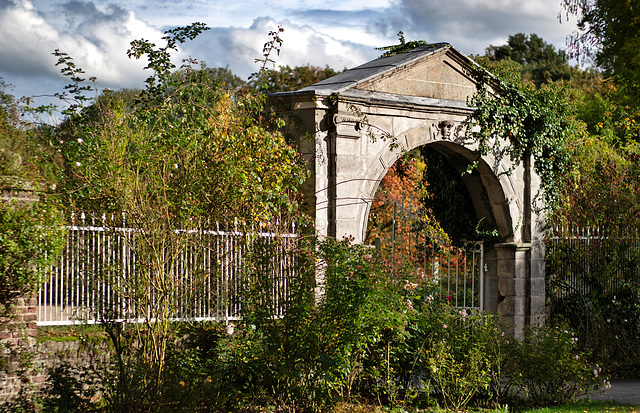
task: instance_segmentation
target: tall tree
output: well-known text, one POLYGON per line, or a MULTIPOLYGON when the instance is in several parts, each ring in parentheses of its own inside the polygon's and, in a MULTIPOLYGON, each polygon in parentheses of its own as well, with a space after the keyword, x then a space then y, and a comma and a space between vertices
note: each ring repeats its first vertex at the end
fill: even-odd
POLYGON ((578 20, 578 31, 573 34, 570 39, 570 45, 573 55, 581 59, 594 58, 597 65, 604 70, 606 74, 616 76, 617 80, 629 91, 637 104, 640 99, 640 4, 633 0, 563 0, 562 5, 567 15, 574 15, 578 20))
MULTIPOLYGON (((176 73, 169 54, 180 43, 193 38, 204 29, 203 25, 196 24, 166 32, 164 47, 142 40, 133 41, 129 56, 147 59, 152 73, 134 107, 128 107, 117 93, 106 95, 96 103, 97 108, 70 108, 68 120, 50 142, 57 157, 60 194, 69 208, 77 208, 94 214, 97 221, 119 236, 141 265, 135 266, 133 275, 121 281, 127 286, 115 291, 123 299, 133 303, 124 313, 98 314, 110 321, 111 317, 139 319, 143 322, 135 325, 142 360, 155 368, 155 374, 150 383, 157 390, 161 380, 168 341, 174 327, 171 322, 182 300, 190 300, 181 286, 183 276, 177 276, 177 271, 183 271, 198 284, 211 275, 204 269, 204 261, 195 259, 183 270, 181 256, 191 250, 203 255, 209 246, 201 235, 203 230, 215 228, 215 221, 246 223, 247 233, 254 224, 264 223, 274 229, 283 224, 295 213, 297 188, 306 177, 306 169, 296 151, 276 128, 282 121, 264 117, 265 96, 248 89, 233 90, 234 79, 226 73, 186 67, 176 73), (137 229, 128 236, 119 230, 125 212, 127 226, 137 229)), ((101 269, 99 276, 110 276, 113 269, 101 269)), ((69 68, 70 59, 66 56, 64 63, 69 68)))
POLYGON ((507 44, 498 46, 491 45, 486 49, 485 57, 492 61, 512 61, 521 65, 521 71, 522 81, 530 81, 537 87, 551 81, 570 81, 578 83, 593 82, 599 77, 595 71, 583 70, 570 66, 568 54, 562 50, 556 50, 554 46, 546 42, 536 34, 527 35, 522 32, 509 36, 507 44))

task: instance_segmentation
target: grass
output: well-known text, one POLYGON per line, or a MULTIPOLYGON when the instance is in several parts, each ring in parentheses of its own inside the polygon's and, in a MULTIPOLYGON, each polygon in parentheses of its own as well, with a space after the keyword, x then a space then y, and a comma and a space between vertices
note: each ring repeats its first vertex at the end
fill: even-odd
POLYGON ((636 413, 640 413, 640 406, 622 405, 615 402, 609 402, 587 400, 559 406, 539 408, 530 410, 526 410, 520 413, 597 413, 617 413, 621 412, 636 413))
MULTIPOLYGON (((462 411, 465 413, 640 413, 640 406, 622 405, 615 402, 610 402, 587 400, 558 406, 529 409, 511 409, 507 406, 495 409, 470 409, 462 411)), ((450 413, 451 411, 439 408, 417 409, 407 409, 401 408, 391 409, 374 406, 342 404, 337 406, 331 413, 436 413, 450 413)))
POLYGON ((55 326, 39 327, 37 330, 37 334, 36 338, 39 343, 47 341, 55 341, 59 342, 64 341, 77 341, 84 337, 91 337, 98 338, 106 336, 103 327, 98 325, 73 325, 69 326, 55 326))

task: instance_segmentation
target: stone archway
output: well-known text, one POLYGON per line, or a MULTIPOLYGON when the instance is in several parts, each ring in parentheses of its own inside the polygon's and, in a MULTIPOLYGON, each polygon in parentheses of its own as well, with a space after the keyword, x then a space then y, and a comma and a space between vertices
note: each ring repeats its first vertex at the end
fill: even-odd
MULTIPOLYGON (((379 184, 390 166, 406 151, 425 145, 432 145, 436 150, 463 160, 474 160, 474 144, 464 140, 465 122, 474 109, 467 105, 467 99, 477 90, 472 74, 475 63, 449 45, 439 45, 432 47, 425 46, 392 56, 380 58, 298 91, 275 94, 277 99, 287 112, 293 113, 295 121, 288 122, 302 155, 308 162, 312 174, 303 189, 308 198, 309 213, 315 219, 318 235, 340 238, 350 236, 357 242, 363 242, 371 202, 379 184)), ((532 206, 534 197, 539 189, 539 181, 529 161, 514 163, 511 159, 487 156, 480 160, 475 174, 465 176, 464 180, 478 216, 491 216, 505 242, 493 246, 488 252, 486 262, 486 308, 499 312, 505 320, 512 323, 516 334, 522 333, 523 326, 543 320, 544 309, 544 250, 542 242, 542 220, 532 206)))

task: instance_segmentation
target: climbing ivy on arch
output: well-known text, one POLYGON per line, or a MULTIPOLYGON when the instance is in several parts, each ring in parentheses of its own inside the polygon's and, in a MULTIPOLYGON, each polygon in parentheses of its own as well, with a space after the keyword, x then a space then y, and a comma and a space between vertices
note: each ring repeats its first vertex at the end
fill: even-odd
MULTIPOLYGON (((557 199, 561 189, 561 179, 570 169, 568 143, 570 134, 579 135, 585 132, 584 123, 576 119, 572 114, 572 97, 575 92, 569 87, 560 83, 548 83, 537 89, 498 79, 485 68, 479 65, 471 72, 477 83, 477 91, 469 100, 468 104, 477 109, 468 121, 467 138, 478 143, 477 158, 490 154, 500 157, 509 157, 518 163, 531 156, 534 162, 534 170, 540 176, 542 183, 542 191, 537 195, 542 202, 542 208, 553 208, 557 203, 557 199)), ((402 31, 398 33, 399 44, 377 48, 386 52, 381 57, 390 56, 423 46, 443 46, 448 44, 442 43, 430 44, 423 40, 407 41, 402 31)), ((513 68, 503 67, 502 74, 513 74, 513 68)), ((487 61, 480 59, 477 63, 487 65, 487 61)), ((511 76, 510 80, 517 82, 519 78, 511 76)))
POLYGON ((542 191, 537 195, 542 202, 542 208, 552 208, 556 205, 562 178, 569 170, 570 163, 568 145, 570 134, 581 134, 584 130, 584 125, 571 114, 571 88, 558 83, 545 84, 538 89, 524 87, 500 81, 494 76, 479 66, 474 73, 477 84, 477 91, 469 100, 469 105, 477 109, 469 119, 467 137, 478 143, 477 153, 479 157, 491 154, 499 158, 509 157, 518 163, 531 156, 534 162, 534 169, 541 179, 542 191))

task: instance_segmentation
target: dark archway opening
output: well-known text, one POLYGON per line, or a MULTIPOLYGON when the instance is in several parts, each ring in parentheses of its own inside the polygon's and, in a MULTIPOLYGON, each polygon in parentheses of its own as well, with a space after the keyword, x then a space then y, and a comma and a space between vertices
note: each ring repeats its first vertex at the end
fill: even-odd
POLYGON ((487 194, 479 172, 471 167, 468 159, 444 143, 432 143, 418 148, 404 155, 391 166, 377 189, 369 215, 365 243, 373 243, 375 238, 388 238, 392 223, 392 204, 395 202, 427 219, 434 230, 444 232, 452 245, 462 245, 469 240, 482 240, 491 243, 498 239, 498 234, 487 194))
POLYGON ((478 171, 474 168, 470 168, 470 163, 466 158, 443 145, 436 144, 426 145, 419 148, 419 155, 426 165, 423 179, 428 188, 428 195, 421 200, 421 205, 432 212, 435 219, 450 238, 453 244, 460 245, 467 240, 482 240, 490 242, 494 242, 498 236, 495 220, 489 206, 489 200, 478 171))

